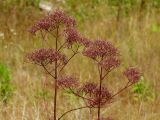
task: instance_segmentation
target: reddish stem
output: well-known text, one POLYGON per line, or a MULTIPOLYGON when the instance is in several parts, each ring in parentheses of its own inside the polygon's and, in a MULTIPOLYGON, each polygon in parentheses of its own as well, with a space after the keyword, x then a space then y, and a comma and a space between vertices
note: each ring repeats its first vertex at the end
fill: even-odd
POLYGON ((61 72, 69 62, 77 53, 74 53, 69 59, 65 65, 58 71, 61 72))
POLYGON ((73 111, 79 110, 85 108, 92 107, 90 106, 82 106, 84 107, 80 107, 78 108, 72 109, 62 114, 58 119, 59 120, 67 114, 73 111))
MULTIPOLYGON (((54 87, 55 89, 54 93, 55 91, 54 96, 54 120, 57 120, 56 116, 57 102, 57 91, 58 93, 57 88, 57 78, 58 76, 57 71, 58 73, 57 69, 58 71, 57 66, 57 59, 55 62, 55 84, 54 87)), ((59 30, 59 26, 57 26, 56 33, 56 51, 58 51, 58 40, 59 30)))
POLYGON ((102 81, 103 77, 102 79, 103 70, 102 72, 102 67, 100 67, 100 75, 99 73, 100 77, 99 90, 100 92, 98 98, 99 96, 98 101, 99 99, 98 108, 98 120, 100 120, 100 116, 101 108, 101 91, 102 85, 102 81))
POLYGON ((94 103, 94 101, 93 100, 82 96, 76 93, 70 88, 70 90, 72 93, 73 94, 78 97, 82 98, 82 99, 90 101, 94 103))
POLYGON ((118 92, 111 96, 111 99, 116 96, 123 92, 123 91, 135 83, 128 84, 131 82, 128 82, 125 87, 124 87, 118 91, 118 92))

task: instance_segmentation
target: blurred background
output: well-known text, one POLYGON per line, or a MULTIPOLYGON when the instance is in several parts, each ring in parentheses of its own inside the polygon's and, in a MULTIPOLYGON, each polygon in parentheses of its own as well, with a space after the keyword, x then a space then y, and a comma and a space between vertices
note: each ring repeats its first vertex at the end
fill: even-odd
MULTIPOLYGON (((126 81, 122 74, 124 68, 130 65, 136 65, 140 67, 143 73, 143 75, 140 82, 133 86, 116 98, 114 103, 106 107, 102 112, 103 116, 110 116, 117 120, 159 120, 160 114, 160 79, 160 0, 0 0, 0 120, 46 120, 47 116, 51 116, 53 113, 53 91, 51 85, 51 78, 46 75, 42 68, 35 66, 37 65, 30 64, 25 61, 25 54, 30 51, 41 46, 40 36, 34 36, 27 32, 28 28, 39 18, 40 18, 49 12, 58 8, 64 9, 66 12, 76 18, 78 30, 84 35, 92 39, 100 38, 112 41, 118 48, 121 52, 122 59, 123 61, 121 67, 111 73, 107 78, 105 83, 109 89, 113 93, 122 87, 126 82, 126 81)), ((84 59, 79 55, 73 59, 72 64, 67 65, 70 68, 65 71, 68 73, 73 73, 80 77, 80 81, 83 82, 89 80, 95 80, 98 76, 97 68, 94 66, 92 61, 84 57, 84 59)), ((58 115, 60 115, 66 110, 84 105, 84 102, 67 93, 63 92, 59 94, 58 115)), ((70 114, 65 117, 64 120, 88 120, 87 110, 76 111, 70 114)))

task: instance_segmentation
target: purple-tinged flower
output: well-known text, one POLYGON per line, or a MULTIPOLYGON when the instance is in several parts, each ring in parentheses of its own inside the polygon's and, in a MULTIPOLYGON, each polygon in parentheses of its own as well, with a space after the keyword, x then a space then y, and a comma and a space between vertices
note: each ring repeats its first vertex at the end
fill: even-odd
POLYGON ((85 94, 89 94, 89 95, 93 94, 97 87, 98 86, 94 83, 90 82, 85 82, 87 83, 84 83, 82 87, 81 86, 80 91, 84 92, 85 94))
POLYGON ((103 87, 102 87, 100 92, 99 88, 96 89, 96 91, 95 89, 93 95, 91 99, 93 100, 88 102, 90 103, 89 104, 93 106, 95 106, 99 105, 99 102, 101 106, 104 105, 111 100, 111 96, 112 96, 110 92, 109 92, 107 88, 103 87))
POLYGON ((45 17, 36 22, 33 26, 30 27, 28 31, 33 34, 35 34, 37 31, 42 30, 49 30, 49 28, 50 28, 52 23, 50 18, 48 17, 50 16, 45 16, 45 17))
POLYGON ((140 79, 141 75, 141 74, 140 70, 136 67, 131 67, 127 68, 124 72, 124 75, 128 78, 129 82, 135 83, 136 82, 140 79))
POLYGON ((54 25, 64 25, 68 27, 73 27, 76 23, 74 19, 70 16, 66 15, 67 14, 63 11, 58 9, 56 10, 52 13, 49 15, 54 25))
POLYGON ((72 76, 61 76, 63 77, 59 77, 57 80, 57 84, 59 87, 66 88, 74 88, 78 86, 79 85, 78 80, 78 79, 72 76))
POLYGON ((80 38, 80 36, 78 32, 75 28, 71 27, 69 29, 68 27, 65 31, 65 37, 67 45, 70 46, 74 43, 78 43, 77 42, 80 38))
POLYGON ((116 49, 110 42, 102 40, 97 40, 95 41, 90 45, 84 49, 83 54, 88 57, 95 59, 95 58, 99 57, 103 58, 101 57, 116 56, 118 53, 117 47, 116 49))
POLYGON ((35 34, 37 31, 42 30, 49 30, 47 31, 53 30, 58 27, 58 26, 63 25, 66 27, 73 27, 75 24, 75 20, 71 17, 66 15, 63 11, 59 10, 55 10, 55 11, 46 16, 39 20, 32 26, 29 28, 29 32, 32 32, 30 33, 35 34))
POLYGON ((80 37, 82 38, 78 39, 78 43, 84 45, 85 47, 89 47, 92 43, 92 41, 84 37, 80 37))
POLYGON ((67 28, 68 27, 74 27, 76 24, 76 22, 74 18, 70 16, 66 16, 64 22, 67 28))
POLYGON ((111 98, 111 94, 108 90, 107 88, 103 87, 101 87, 101 91, 98 87, 94 92, 94 96, 96 97, 100 97, 101 99, 105 99, 109 100, 111 98))
POLYGON ((50 48, 49 49, 41 48, 43 49, 38 49, 31 53, 27 54, 27 56, 28 60, 29 60, 39 65, 44 65, 51 64, 53 62, 57 61, 61 61, 63 64, 66 60, 66 56, 63 54, 59 52, 54 49, 50 48))
POLYGON ((108 70, 114 69, 115 68, 119 66, 120 64, 120 60, 116 57, 114 57, 110 56, 112 57, 107 57, 103 60, 99 62, 99 65, 108 70))

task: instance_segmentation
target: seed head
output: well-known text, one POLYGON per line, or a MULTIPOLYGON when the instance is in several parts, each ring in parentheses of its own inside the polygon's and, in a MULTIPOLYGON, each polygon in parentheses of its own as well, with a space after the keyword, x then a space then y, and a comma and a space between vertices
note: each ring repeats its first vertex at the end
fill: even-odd
POLYGON ((136 67, 131 67, 127 68, 124 72, 124 75, 128 78, 129 82, 135 83, 136 82, 140 79, 141 75, 140 70, 136 67))
POLYGON ((68 88, 74 88, 78 86, 79 84, 77 78, 76 78, 72 76, 61 76, 63 77, 59 77, 57 80, 57 84, 59 87, 68 88))
POLYGON ((27 59, 39 65, 44 65, 51 64, 53 62, 57 61, 64 62, 64 64, 66 60, 66 56, 63 54, 59 52, 58 53, 55 49, 49 48, 50 49, 41 48, 43 49, 38 49, 31 53, 27 54, 27 59))

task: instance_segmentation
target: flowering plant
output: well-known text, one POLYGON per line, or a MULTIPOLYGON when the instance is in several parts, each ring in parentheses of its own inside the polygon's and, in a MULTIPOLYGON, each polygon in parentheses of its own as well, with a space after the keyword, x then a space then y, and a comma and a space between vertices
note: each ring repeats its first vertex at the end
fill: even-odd
POLYGON ((60 10, 56 10, 38 21, 29 29, 29 33, 30 32, 35 35, 36 35, 38 31, 41 35, 43 40, 46 41, 46 34, 50 35, 54 38, 55 42, 55 48, 41 48, 34 51, 26 55, 28 60, 42 67, 49 75, 53 77, 54 81, 54 116, 53 120, 59 120, 72 111, 87 108, 91 109, 96 107, 97 111, 97 120, 111 120, 111 118, 105 118, 101 117, 101 108, 107 104, 112 103, 112 99, 130 86, 137 82, 141 75, 139 69, 135 67, 131 67, 126 70, 124 74, 128 79, 128 81, 124 88, 121 89, 113 95, 108 89, 108 88, 103 85, 104 80, 109 73, 115 69, 120 66, 121 61, 119 57, 120 57, 120 53, 116 47, 110 42, 105 40, 100 40, 100 39, 93 41, 90 40, 79 33, 76 28, 76 24, 75 20, 64 12, 60 10), (88 82, 81 84, 79 83, 77 78, 71 75, 63 75, 62 72, 66 66, 71 60, 74 56, 81 52, 79 48, 83 46, 82 54, 87 57, 92 59, 95 63, 98 69, 99 76, 98 85, 93 82, 88 82), (58 119, 57 114, 57 102, 58 88, 62 88, 64 90, 68 90, 74 95, 80 98, 85 102, 86 106, 81 107, 70 110, 61 115, 58 119), (71 56, 68 56, 63 53, 64 48, 71 50, 72 54, 71 56), (52 68, 52 70, 49 69, 52 68))

